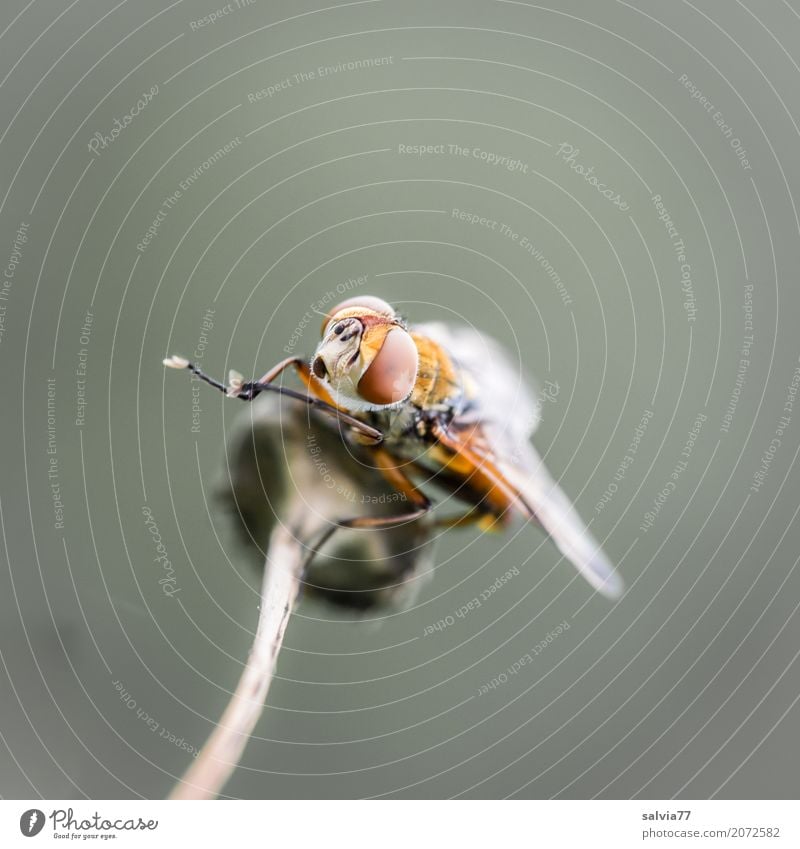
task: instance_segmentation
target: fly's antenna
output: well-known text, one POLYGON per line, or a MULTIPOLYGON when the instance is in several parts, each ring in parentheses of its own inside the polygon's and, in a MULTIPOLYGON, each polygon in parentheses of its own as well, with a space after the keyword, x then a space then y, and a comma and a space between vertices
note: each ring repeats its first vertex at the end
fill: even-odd
POLYGON ((316 314, 322 318, 325 319, 329 317, 329 313, 328 312, 324 312, 317 309, 312 305, 310 308, 312 312, 316 314))

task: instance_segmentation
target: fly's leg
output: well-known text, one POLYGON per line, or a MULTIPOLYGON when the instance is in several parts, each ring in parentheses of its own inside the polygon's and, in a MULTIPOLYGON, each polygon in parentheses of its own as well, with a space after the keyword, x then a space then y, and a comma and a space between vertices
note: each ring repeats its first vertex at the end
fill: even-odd
POLYGON ((298 357, 290 357, 277 364, 260 378, 259 380, 245 383, 237 373, 231 372, 231 381, 228 392, 245 400, 251 400, 263 390, 264 385, 273 383, 279 375, 289 367, 293 367, 299 377, 311 394, 333 407, 336 407, 331 397, 319 383, 312 385, 310 368, 306 362, 298 357))
MULTIPOLYGON (((374 449, 372 454, 378 468, 396 490, 402 493, 413 502, 420 505, 427 504, 430 510, 430 502, 424 494, 414 484, 405 472, 398 468, 390 453, 384 449, 374 449)), ((465 527, 476 524, 481 530, 500 530, 504 521, 511 517, 507 510, 498 514, 475 505, 464 513, 456 516, 436 518, 433 523, 433 528, 446 528, 465 527)))
POLYGON ((302 581, 305 585, 307 572, 314 558, 322 547, 331 539, 336 532, 342 529, 369 529, 376 530, 394 527, 414 521, 424 516, 432 509, 432 504, 426 500, 426 504, 408 512, 391 516, 370 517, 366 516, 348 518, 336 521, 324 531, 314 545, 307 554, 300 571, 302 581))
POLYGON ((397 491, 405 495, 414 506, 410 511, 390 516, 362 516, 339 520, 326 529, 307 555, 302 567, 301 574, 304 578, 314 557, 321 547, 340 529, 384 529, 394 527, 417 520, 427 514, 433 507, 432 503, 413 483, 405 473, 397 465, 390 453, 384 449, 377 448, 371 451, 377 468, 397 491))
POLYGON ((433 528, 460 528, 474 526, 485 532, 501 531, 510 513, 499 514, 483 510, 478 507, 474 507, 463 514, 449 517, 437 518, 433 524, 433 528))
MULTIPOLYGON (((277 364, 260 378, 258 383, 272 383, 287 367, 292 366, 301 374, 305 365, 301 358, 295 357, 290 357, 277 364)), ((305 368, 308 371, 307 365, 305 368)))
POLYGON ((332 397, 318 381, 312 381, 311 370, 307 362, 297 357, 290 357, 275 366, 257 381, 258 384, 264 384, 273 383, 277 376, 290 366, 294 367, 298 377, 303 383, 311 394, 333 407, 340 409, 335 403, 332 397))
POLYGON ((375 462, 375 467, 386 479, 390 485, 418 507, 431 508, 432 504, 425 494, 416 486, 405 471, 398 465, 396 460, 388 450, 381 448, 373 448, 370 455, 375 462))
POLYGON ((301 401, 311 408, 316 409, 342 422, 355 430, 371 444, 376 445, 383 441, 383 436, 381 432, 319 397, 310 396, 270 382, 290 365, 294 366, 310 391, 317 392, 316 387, 312 389, 309 369, 299 358, 289 358, 278 364, 259 381, 245 382, 239 373, 231 372, 229 385, 225 385, 206 374, 196 365, 181 357, 174 356, 164 360, 164 365, 172 368, 189 370, 200 379, 231 397, 236 397, 249 402, 263 391, 271 391, 301 401))
POLYGON ((441 424, 435 423, 431 425, 431 432, 437 443, 452 453, 456 457, 468 464, 470 468, 469 475, 486 495, 487 500, 496 502, 495 507, 505 512, 511 505, 515 505, 529 519, 535 519, 535 513, 522 494, 506 480, 502 473, 490 459, 481 456, 468 445, 450 436, 441 424))

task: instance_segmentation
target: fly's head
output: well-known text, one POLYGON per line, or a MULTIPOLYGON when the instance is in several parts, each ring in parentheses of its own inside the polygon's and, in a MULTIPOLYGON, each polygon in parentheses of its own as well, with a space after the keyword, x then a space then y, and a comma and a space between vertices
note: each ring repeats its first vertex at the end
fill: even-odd
POLYGON ((323 323, 321 340, 311 361, 311 372, 341 407, 354 411, 377 410, 398 406, 408 399, 415 385, 419 358, 416 345, 392 307, 381 299, 369 295, 349 299, 341 303, 327 314, 323 323))

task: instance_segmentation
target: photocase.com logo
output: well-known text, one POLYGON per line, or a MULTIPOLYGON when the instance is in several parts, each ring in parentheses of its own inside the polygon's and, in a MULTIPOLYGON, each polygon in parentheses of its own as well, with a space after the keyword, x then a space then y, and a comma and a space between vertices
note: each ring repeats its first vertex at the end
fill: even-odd
POLYGON ((45 823, 45 816, 42 810, 36 809, 29 809, 22 814, 20 818, 20 829, 23 835, 30 837, 38 835, 45 823))

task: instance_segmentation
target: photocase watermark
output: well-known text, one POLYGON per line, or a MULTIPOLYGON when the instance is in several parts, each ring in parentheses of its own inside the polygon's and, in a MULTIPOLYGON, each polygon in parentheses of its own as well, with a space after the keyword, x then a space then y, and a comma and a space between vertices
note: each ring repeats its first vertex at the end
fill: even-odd
POLYGON ((791 425, 794 405, 800 385, 800 365, 796 365, 791 380, 786 388, 782 410, 781 414, 776 424, 773 435, 769 444, 762 455, 758 469, 754 472, 749 492, 758 493, 765 481, 771 466, 782 444, 783 438, 787 429, 791 425))
POLYGON ((174 191, 164 198, 153 220, 136 246, 139 253, 144 253, 150 244, 159 234, 161 227, 171 211, 175 208, 184 195, 209 169, 235 149, 242 144, 242 138, 236 136, 200 163, 180 181, 174 191))
POLYGON ((325 460, 323 449, 319 444, 315 433, 310 432, 305 440, 315 470, 319 473, 321 480, 321 485, 328 489, 333 490, 340 496, 352 503, 371 504, 383 504, 408 501, 407 495, 399 491, 395 491, 374 495, 362 492, 358 492, 349 486, 345 486, 336 480, 329 465, 325 460))
POLYGON ((645 409, 639 423, 635 428, 630 442, 623 457, 618 466, 611 481, 605 489, 600 499, 595 506, 595 513, 599 514, 612 499, 618 490, 618 484, 622 482, 626 475, 627 471, 633 464, 643 437, 653 416, 653 411, 645 409))
POLYGON ((311 324, 318 328, 321 317, 327 313, 328 309, 333 303, 352 291, 363 287, 368 282, 368 275, 364 274, 354 278, 350 277, 336 285, 333 289, 328 291, 307 309, 292 332, 288 342, 283 348, 284 352, 290 355, 294 354, 298 342, 303 338, 306 328, 311 324))
POLYGON ((653 500, 653 507, 644 514, 639 530, 646 533, 654 524, 663 507, 677 488, 678 483, 683 474, 688 467, 688 462, 692 454, 703 425, 707 420, 707 416, 702 412, 697 414, 680 454, 680 459, 678 459, 670 475, 668 480, 653 500))
POLYGON ((537 262, 554 285, 559 296, 564 306, 569 306, 574 302, 559 275, 542 251, 528 236, 522 235, 507 224, 498 220, 487 217, 474 212, 453 207, 451 211, 451 217, 460 221, 495 232, 516 244, 528 254, 537 262))
POLYGON ((683 307, 687 315, 687 323, 694 323, 697 312, 692 280, 692 268, 686 257, 685 244, 679 232, 676 227, 670 214, 663 204, 660 194, 654 194, 651 199, 657 211, 659 220, 663 222, 669 236, 678 263, 680 267, 681 281, 681 288, 684 298, 683 307))
MULTIPOLYGON (((209 342, 209 335, 214 326, 215 309, 207 308, 201 320, 201 325, 197 343, 194 350, 192 359, 196 364, 200 364, 203 358, 209 342)), ((202 390, 202 381, 193 373, 191 379, 191 388, 192 396, 190 433, 200 433, 200 416, 202 412, 200 401, 202 390)))
POLYGON ((307 435, 306 442, 313 466, 320 476, 322 485, 328 489, 335 490, 337 494, 351 501, 355 499, 355 493, 353 489, 338 483, 324 457, 324 453, 317 440, 316 434, 312 431, 307 435))
POLYGON ((200 18, 190 21, 189 25, 190 31, 195 32, 206 27, 210 26, 234 12, 255 5, 256 0, 233 0, 233 2, 227 4, 200 18))
MULTIPOLYGON (((556 403, 560 390, 560 385, 557 380, 553 381, 546 378, 537 394, 537 407, 539 408, 543 406, 545 402, 556 403)), ((538 421, 540 417, 537 411, 535 415, 535 420, 538 421)))
POLYGON ((503 672, 478 688, 478 695, 484 695, 506 684, 512 678, 517 675, 522 668, 533 663, 535 658, 548 648, 559 636, 569 630, 570 624, 565 620, 553 629, 548 631, 547 635, 528 651, 512 664, 503 672))
POLYGON ((79 341, 80 347, 77 354, 77 359, 75 372, 76 378, 75 405, 75 426, 83 427, 85 423, 86 399, 86 385, 88 358, 88 352, 94 320, 94 315, 91 310, 87 310, 84 317, 84 321, 80 330, 79 341))
POLYGON ((714 107, 712 103, 701 90, 688 77, 684 72, 678 79, 685 89, 690 92, 692 100, 696 101, 711 117, 714 123, 732 148, 743 170, 752 170, 748 157, 747 151, 740 140, 735 134, 732 126, 727 123, 722 113, 714 107))
POLYGON ((36 836, 43 829, 45 822, 45 817, 44 812, 39 809, 28 809, 21 815, 19 824, 21 833, 25 836, 30 837, 36 836))
MULTIPOLYGON (((120 818, 112 819, 106 818, 96 811, 88 817, 77 818, 73 807, 65 809, 56 808, 46 818, 51 820, 53 839, 83 840, 92 839, 108 840, 117 838, 116 832, 137 831, 153 831, 158 828, 159 820, 145 820, 140 817, 134 818, 120 818)), ((31 809, 23 813, 20 819, 20 830, 25 837, 34 837, 40 833, 45 824, 45 813, 39 809, 31 809)))
POLYGON ((0 281, 0 343, 2 343, 6 328, 7 308, 6 302, 9 301, 12 287, 22 255, 23 247, 28 240, 29 225, 23 221, 17 229, 10 253, 0 281))
POLYGON ((752 302, 753 284, 745 283, 743 308, 744 316, 744 332, 741 347, 739 351, 739 361, 733 389, 720 426, 720 432, 728 433, 748 374, 751 362, 751 348, 754 340, 753 329, 753 306, 752 302))
POLYGON ((95 132, 87 144, 89 151, 98 157, 118 139, 121 134, 147 107, 159 93, 159 86, 155 83, 150 89, 142 93, 134 106, 120 119, 115 117, 113 127, 107 133, 95 132))
POLYGON ((561 142, 555 154, 577 174, 598 191, 604 197, 621 211, 626 211, 631 207, 616 190, 610 187, 605 183, 599 181, 595 173, 594 166, 585 167, 578 160, 581 151, 568 142, 561 142))
POLYGON ((423 632, 423 636, 442 631, 455 623, 456 619, 463 619, 471 612, 478 609, 500 589, 512 579, 520 574, 519 569, 516 565, 500 576, 486 589, 467 603, 458 608, 453 615, 449 615, 426 627, 423 632))
POLYGON ((538 263, 553 284, 564 306, 570 306, 573 302, 568 290, 557 272, 542 251, 527 235, 521 235, 509 226, 504 224, 500 227, 500 234, 515 243, 538 263))
POLYGON ((47 469, 47 476, 54 515, 54 528, 58 530, 64 530, 64 506, 61 493, 60 471, 56 435, 56 381, 54 377, 47 378, 46 407, 47 442, 46 453, 48 462, 47 469))
POLYGON ((172 597, 181 591, 177 584, 174 568, 168 556, 167 550, 162 540, 158 526, 153 517, 152 512, 147 505, 143 505, 141 509, 145 521, 145 525, 151 536, 157 555, 154 559, 155 563, 161 564, 164 574, 158 581, 165 595, 172 597))
POLYGON ((342 61, 332 65, 320 65, 315 68, 297 72, 273 82, 259 90, 248 92, 246 96, 249 103, 255 103, 261 100, 269 99, 282 92, 306 83, 332 77, 338 74, 392 65, 395 57, 390 56, 369 57, 347 61, 342 61))
POLYGON ((504 154, 486 150, 479 147, 464 146, 454 143, 439 142, 435 143, 406 144, 398 143, 398 155, 412 156, 420 159, 433 156, 451 156, 474 159, 492 167, 498 167, 511 172, 518 172, 526 175, 532 173, 529 164, 523 160, 504 154))
POLYGON ((497 220, 486 217, 479 214, 457 208, 453 208, 451 212, 451 217, 474 226, 483 227, 492 231, 497 232, 502 223, 497 220))
POLYGON ((183 737, 179 737, 164 727, 146 711, 140 707, 121 681, 115 680, 113 684, 122 702, 129 710, 134 711, 138 719, 145 723, 151 732, 170 743, 185 751, 194 757, 199 753, 199 749, 187 743, 183 737))
POLYGON ((540 423, 542 418, 541 411, 545 403, 556 403, 560 392, 560 385, 558 381, 545 379, 537 393, 533 409, 527 416, 523 424, 518 431, 522 436, 514 444, 513 448, 508 457, 509 462, 518 462, 530 447, 530 435, 540 423))

